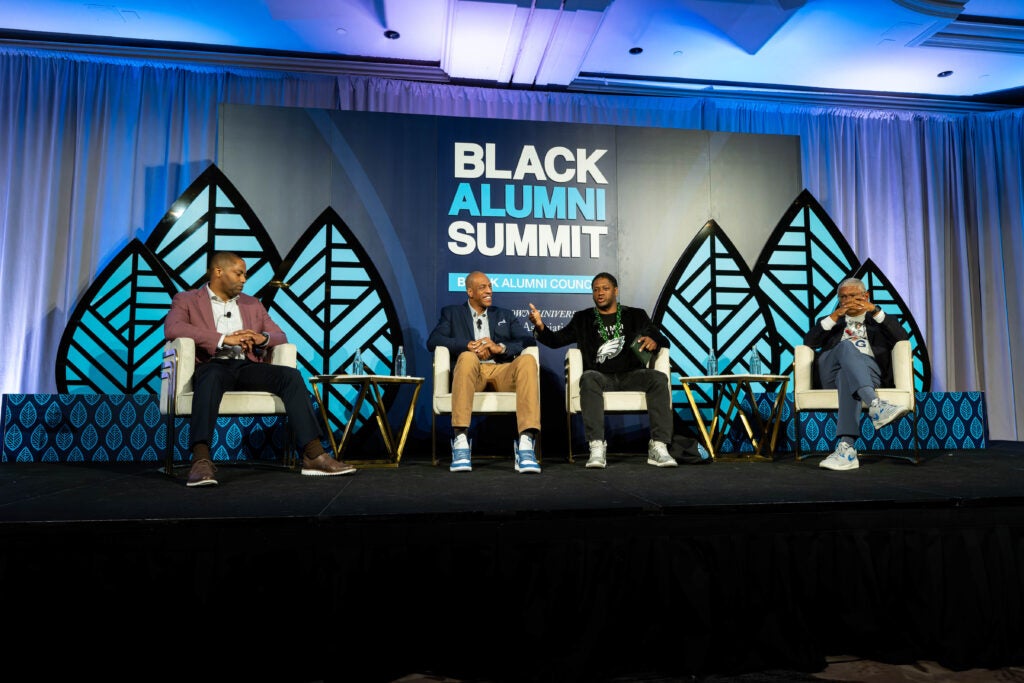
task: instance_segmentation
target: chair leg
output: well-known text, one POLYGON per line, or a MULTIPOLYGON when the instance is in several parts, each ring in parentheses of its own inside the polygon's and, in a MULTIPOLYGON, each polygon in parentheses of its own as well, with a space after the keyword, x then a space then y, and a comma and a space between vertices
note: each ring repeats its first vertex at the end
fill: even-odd
POLYGON ((919 445, 917 427, 917 418, 916 405, 915 408, 911 413, 913 438, 914 455, 913 460, 914 464, 920 463, 919 445))
POLYGON ((438 463, 436 447, 436 421, 437 417, 436 413, 432 412, 431 438, 432 454, 432 463, 435 467, 438 463))
POLYGON ((166 475, 174 477, 174 452, 176 445, 176 417, 170 412, 167 417, 167 421, 166 438, 167 440, 164 459, 164 470, 166 475))
POLYGON ((800 416, 800 412, 794 411, 795 429, 795 438, 796 460, 799 461, 803 459, 801 446, 802 438, 800 416))
POLYGON ((572 418, 571 413, 567 411, 566 413, 567 419, 567 439, 568 461, 570 464, 574 463, 574 459, 572 447, 573 436, 572 433, 572 418))

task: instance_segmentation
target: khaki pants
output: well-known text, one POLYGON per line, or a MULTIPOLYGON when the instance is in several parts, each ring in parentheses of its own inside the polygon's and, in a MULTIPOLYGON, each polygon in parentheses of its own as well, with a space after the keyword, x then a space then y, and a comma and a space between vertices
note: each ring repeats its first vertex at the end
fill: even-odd
POLYGON ((469 428, 471 420, 474 396, 476 392, 489 390, 503 392, 515 391, 518 433, 531 429, 540 430, 539 388, 537 363, 533 356, 525 354, 519 356, 510 363, 481 363, 474 353, 466 351, 459 354, 452 376, 452 428, 469 428))

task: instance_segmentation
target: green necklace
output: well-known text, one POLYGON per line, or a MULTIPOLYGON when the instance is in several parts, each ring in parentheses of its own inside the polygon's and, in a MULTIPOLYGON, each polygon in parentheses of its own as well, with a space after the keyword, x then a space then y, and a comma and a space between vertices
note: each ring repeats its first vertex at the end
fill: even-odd
MULTIPOLYGON (((594 308, 595 319, 600 335, 605 342, 609 341, 609 337, 601 315, 596 305, 594 308)), ((621 317, 622 305, 617 305, 615 324, 613 330, 615 338, 622 337, 622 326, 621 317)))

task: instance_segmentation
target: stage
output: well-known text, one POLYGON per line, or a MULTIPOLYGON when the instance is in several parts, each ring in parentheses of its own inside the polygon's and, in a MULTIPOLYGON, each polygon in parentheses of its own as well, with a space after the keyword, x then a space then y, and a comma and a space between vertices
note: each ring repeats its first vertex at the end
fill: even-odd
POLYGON ((889 661, 931 660, 953 669, 1004 667, 1024 661, 1024 443, 991 441, 985 450, 923 452, 923 463, 867 455, 857 471, 836 473, 818 469, 820 457, 764 463, 724 462, 657 470, 639 456, 610 456, 607 470, 589 470, 546 451, 541 476, 515 474, 511 460, 476 460, 473 473, 455 474, 422 458, 404 460, 398 469, 365 469, 350 477, 319 478, 243 463, 220 467, 220 487, 189 489, 151 464, 6 464, 0 467, 0 542, 8 660, 30 660, 41 678, 54 667, 149 680, 185 675, 233 680, 392 681, 415 671, 488 681, 603 681, 642 672, 689 677, 765 670, 820 671, 829 655, 849 654, 889 661), (28 653, 56 641, 61 655, 40 658, 28 653))

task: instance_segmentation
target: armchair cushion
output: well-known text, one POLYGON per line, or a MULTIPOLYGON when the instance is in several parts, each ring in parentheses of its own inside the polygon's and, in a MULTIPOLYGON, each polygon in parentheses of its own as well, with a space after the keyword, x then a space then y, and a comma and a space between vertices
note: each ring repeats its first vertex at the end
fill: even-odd
MULTIPOLYGON (((452 412, 451 374, 450 352, 446 347, 438 346, 434 350, 433 373, 434 380, 433 389, 433 415, 448 414, 452 412)), ((516 392, 483 391, 474 393, 473 413, 514 413, 516 409, 516 392)), ((537 362, 538 374, 540 365, 538 347, 528 347, 523 350, 523 355, 532 355, 537 362)))
MULTIPOLYGON (((838 392, 834 389, 812 388, 813 367, 815 356, 813 349, 804 345, 797 345, 794 350, 794 406, 796 411, 817 410, 838 410, 838 392)), ((905 407, 912 412, 915 404, 912 351, 909 340, 901 340, 895 344, 892 353, 892 363, 895 387, 882 387, 877 390, 878 397, 905 407)))
MULTIPOLYGON (((569 348, 566 353, 565 365, 566 369, 566 411, 571 414, 581 412, 580 395, 580 379, 583 372, 582 352, 577 348, 569 348)), ((605 412, 647 412, 646 394, 641 391, 618 391, 616 392, 604 392, 605 412)), ((663 373, 668 383, 670 376, 670 363, 669 348, 661 347, 651 359, 650 367, 663 373)))

